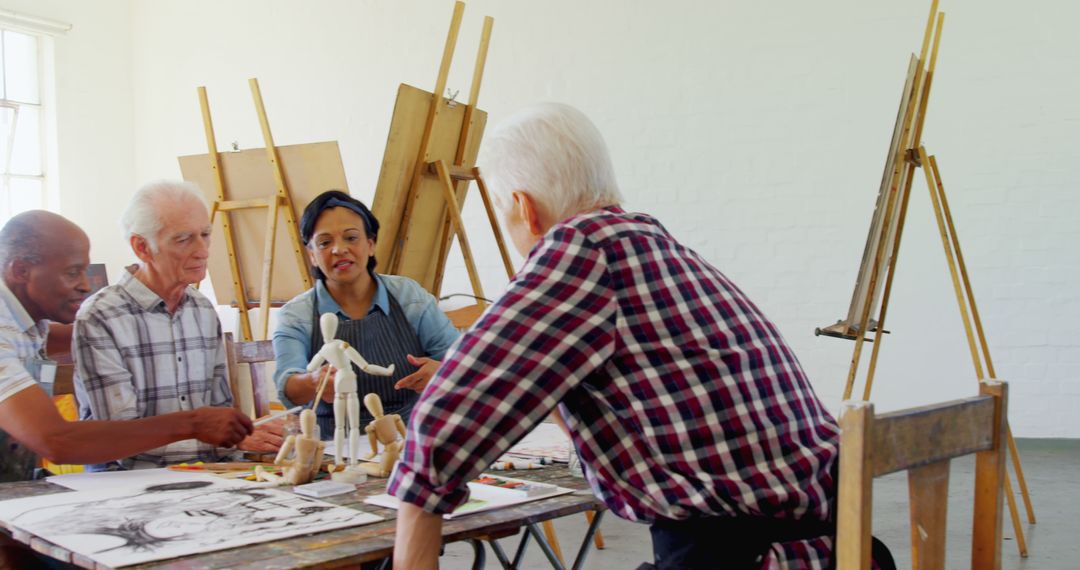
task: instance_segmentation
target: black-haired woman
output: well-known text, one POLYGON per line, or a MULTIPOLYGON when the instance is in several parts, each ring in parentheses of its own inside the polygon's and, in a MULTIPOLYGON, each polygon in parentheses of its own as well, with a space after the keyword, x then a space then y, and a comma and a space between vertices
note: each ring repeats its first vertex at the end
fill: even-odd
MULTIPOLYGON (((375 250, 379 224, 365 204, 340 191, 331 190, 316 197, 305 209, 300 221, 300 233, 317 281, 314 287, 291 300, 280 311, 273 339, 277 368, 274 378, 282 401, 287 407, 309 403, 315 398, 317 384, 327 368, 308 373, 305 369, 312 357, 324 344, 318 324, 320 314, 335 312, 341 321, 336 336, 354 346, 370 362, 386 366, 395 364, 395 374, 388 378, 367 375, 356 368, 358 394, 376 393, 381 397, 386 414, 400 414, 406 420, 420 392, 434 373, 446 351, 459 334, 437 305, 435 298, 414 281, 405 277, 376 274, 375 250)), ((334 425, 332 377, 316 410, 322 438, 332 437, 334 425)), ((359 426, 373 419, 362 409, 359 426)))

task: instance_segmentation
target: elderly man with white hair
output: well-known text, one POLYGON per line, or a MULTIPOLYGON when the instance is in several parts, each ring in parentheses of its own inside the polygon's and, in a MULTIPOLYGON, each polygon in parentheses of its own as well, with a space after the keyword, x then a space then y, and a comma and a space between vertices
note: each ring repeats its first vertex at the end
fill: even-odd
MULTIPOLYGON (((82 304, 75 321, 73 348, 76 366, 76 391, 82 419, 111 420, 142 418, 207 406, 232 406, 233 398, 228 383, 221 325, 212 303, 191 285, 200 282, 206 274, 211 232, 208 209, 198 190, 190 183, 162 181, 146 185, 135 194, 120 222, 139 263, 128 270, 117 283, 104 288, 82 304)), ((121 460, 115 465, 95 465, 91 469, 159 467, 178 462, 217 461, 232 457, 234 451, 194 440, 184 440, 121 460)), ((281 445, 281 421, 262 426, 236 446, 243 450, 273 452, 281 445)))
POLYGON ((695 252, 679 243, 655 218, 625 210, 602 135, 582 113, 566 105, 547 104, 525 110, 504 122, 486 141, 485 173, 514 244, 527 259, 504 293, 452 347, 414 408, 402 457, 387 488, 403 502, 397 520, 395 566, 413 569, 436 568, 442 516, 467 500, 467 484, 556 408, 564 419, 593 491, 617 516, 651 525, 656 568, 697 568, 822 567, 828 563, 835 478, 831 472, 837 458, 838 426, 814 393, 798 361, 772 322, 724 275, 695 252))

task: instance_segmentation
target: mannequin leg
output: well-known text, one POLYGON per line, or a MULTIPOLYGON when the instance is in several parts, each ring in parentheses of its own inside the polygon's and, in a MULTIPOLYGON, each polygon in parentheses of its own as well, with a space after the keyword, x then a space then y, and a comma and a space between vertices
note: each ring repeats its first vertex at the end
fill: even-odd
POLYGON ((350 455, 350 465, 355 465, 359 456, 360 430, 359 427, 359 400, 356 392, 350 392, 347 398, 349 433, 350 455))
POLYGON ((335 395, 334 407, 335 425, 334 432, 335 454, 335 465, 340 466, 344 464, 344 443, 346 411, 347 405, 345 395, 337 392, 335 395))

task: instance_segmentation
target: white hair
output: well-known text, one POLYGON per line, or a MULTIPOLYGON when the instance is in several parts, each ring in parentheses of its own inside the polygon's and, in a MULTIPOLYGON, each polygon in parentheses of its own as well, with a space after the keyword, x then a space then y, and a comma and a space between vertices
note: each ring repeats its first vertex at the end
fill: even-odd
POLYGON ((513 191, 525 191, 559 221, 585 210, 621 203, 623 199, 618 187, 608 150, 599 131, 583 113, 568 105, 557 103, 543 103, 521 110, 499 124, 492 134, 486 137, 481 167, 496 206, 503 212, 511 208, 513 191))
POLYGON ((127 240, 136 235, 146 239, 152 251, 158 252, 157 238, 164 227, 164 213, 167 208, 174 207, 179 203, 194 201, 206 208, 207 204, 198 187, 190 182, 167 180, 158 180, 146 184, 136 192, 121 218, 120 222, 127 240))

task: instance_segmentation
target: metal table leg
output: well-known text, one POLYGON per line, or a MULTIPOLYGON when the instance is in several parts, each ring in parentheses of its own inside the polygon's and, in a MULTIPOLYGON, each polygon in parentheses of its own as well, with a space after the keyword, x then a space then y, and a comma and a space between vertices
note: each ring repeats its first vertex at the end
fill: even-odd
MULTIPOLYGON (((518 570, 523 560, 525 551, 530 538, 536 541, 554 570, 566 570, 555 553, 553 548, 537 524, 533 523, 525 525, 525 531, 518 545, 513 561, 509 560, 505 552, 495 539, 488 542, 504 570, 518 570)), ((573 564, 572 570, 580 570, 592 546, 592 540, 606 511, 598 511, 589 525, 573 564)))

